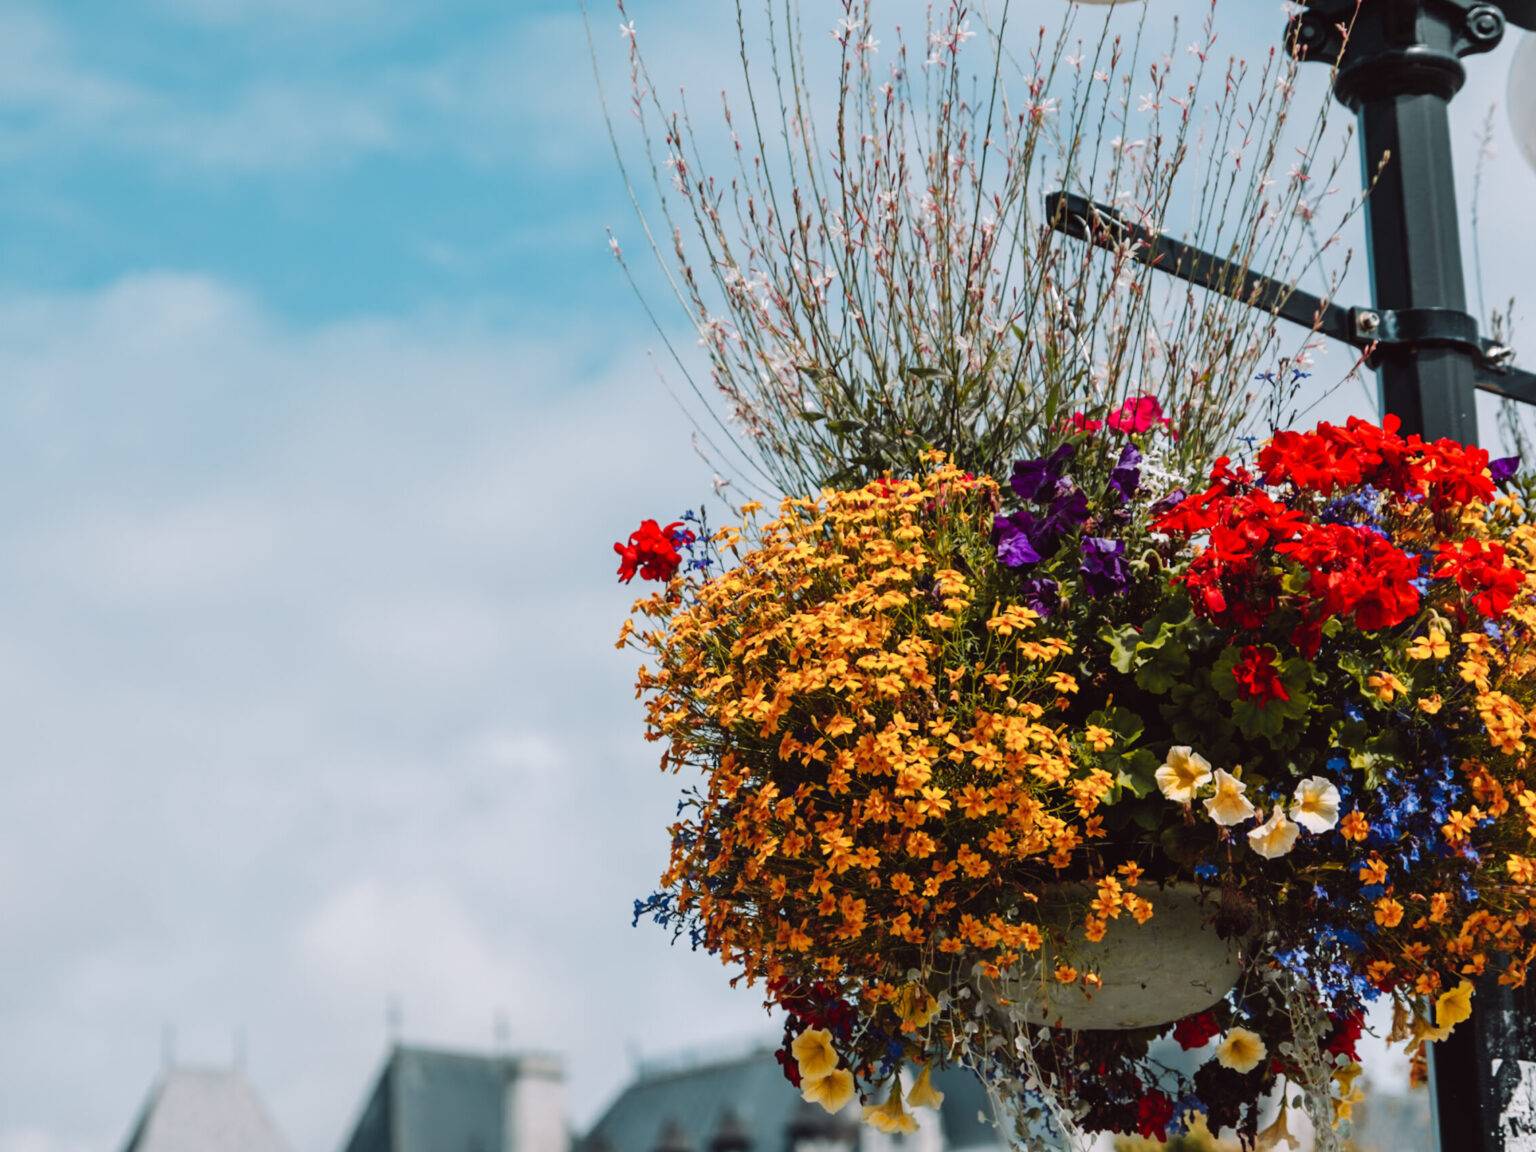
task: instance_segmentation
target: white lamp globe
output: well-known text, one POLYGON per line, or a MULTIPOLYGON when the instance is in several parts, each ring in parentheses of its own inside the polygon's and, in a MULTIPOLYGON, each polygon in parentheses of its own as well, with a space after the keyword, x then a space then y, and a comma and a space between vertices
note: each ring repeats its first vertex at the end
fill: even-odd
POLYGON ((1512 63, 1507 100, 1511 125, 1520 147, 1528 162, 1536 169, 1536 34, 1526 34, 1517 48, 1512 63))

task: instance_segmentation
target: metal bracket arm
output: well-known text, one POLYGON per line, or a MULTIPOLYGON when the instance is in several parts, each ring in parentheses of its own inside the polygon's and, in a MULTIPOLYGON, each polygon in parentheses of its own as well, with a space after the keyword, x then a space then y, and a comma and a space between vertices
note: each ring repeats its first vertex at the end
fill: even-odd
POLYGON ((1452 347, 1466 351, 1474 361, 1477 388, 1507 398, 1536 404, 1536 375, 1513 367, 1514 350, 1483 337, 1476 318, 1457 310, 1426 308, 1394 310, 1346 307, 1268 277, 1252 274, 1243 266, 1159 234, 1082 195, 1059 192, 1046 196, 1046 216, 1054 230, 1109 251, 1125 250, 1130 259, 1210 291, 1242 301, 1271 314, 1361 350, 1369 361, 1378 349, 1452 347))

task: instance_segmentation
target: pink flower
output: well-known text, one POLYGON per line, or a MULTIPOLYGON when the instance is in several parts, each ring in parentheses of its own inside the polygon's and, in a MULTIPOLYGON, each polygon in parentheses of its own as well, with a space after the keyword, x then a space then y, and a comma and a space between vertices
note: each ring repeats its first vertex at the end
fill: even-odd
POLYGON ((1119 409, 1108 417, 1108 427, 1115 431, 1128 435, 1144 434, 1157 426, 1170 427, 1172 422, 1165 416, 1157 399, 1151 395, 1143 395, 1126 400, 1119 409))
POLYGON ((1101 430, 1105 426, 1102 420, 1090 419, 1084 412, 1077 412, 1072 414, 1069 420, 1070 426, 1074 431, 1092 434, 1101 430))

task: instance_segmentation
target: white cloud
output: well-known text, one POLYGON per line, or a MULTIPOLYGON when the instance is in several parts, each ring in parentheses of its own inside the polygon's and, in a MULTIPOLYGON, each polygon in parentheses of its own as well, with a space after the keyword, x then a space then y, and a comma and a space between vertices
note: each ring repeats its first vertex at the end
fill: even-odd
POLYGON ((141 94, 132 86, 83 68, 75 59, 66 33, 62 26, 31 4, 0 4, 0 109, 18 109, 24 112, 43 112, 65 123, 78 124, 97 121, 137 102, 141 94))
POLYGON ((184 1058, 223 1061, 243 1025, 254 1075, 302 1152, 335 1147, 382 1050, 385 994, 401 995, 409 1038, 488 1047, 497 1010, 508 1012, 516 1043, 564 1050, 572 1066, 574 1107, 586 1118, 623 1077, 627 1041, 653 1051, 759 1026, 753 995, 730 993, 722 969, 628 923, 630 903, 660 872, 676 782, 658 773, 629 689, 633 660, 610 646, 632 594, 614 583, 610 543, 644 514, 671 513, 709 490, 681 420, 638 353, 619 350, 594 366, 588 333, 520 337, 440 320, 360 321, 295 331, 222 282, 157 273, 79 296, 0 298, 0 549, 0 684, 8 718, 0 733, 0 921, 6 924, 11 995, 0 1004, 0 1133, 46 1132, 56 1151, 119 1141, 155 1072, 162 1029, 174 1024, 184 1058))
POLYGON ((328 999, 340 996, 364 1002, 371 1011, 393 994, 430 1014, 438 1027, 454 1033, 483 1035, 488 1005, 508 1005, 512 999, 533 996, 531 973, 501 957, 470 911, 450 888, 423 882, 387 883, 371 877, 350 883, 330 895, 300 928, 301 963, 328 999))
POLYGON ((315 25, 332 26, 376 25, 380 21, 393 21, 419 9, 419 5, 405 0, 328 0, 324 3, 316 3, 312 0, 155 0, 161 9, 185 19, 214 26, 256 24, 269 29, 294 24, 307 27, 315 25))
POLYGON ((288 83, 264 81, 239 91, 233 99, 209 110, 175 107, 166 100, 140 127, 142 147, 196 166, 225 171, 320 171, 394 149, 399 145, 396 112, 383 94, 311 82, 288 83))
POLYGON ((87 1152, 92 1146, 83 1142, 66 1142, 56 1139, 46 1132, 38 1128, 22 1127, 0 1129, 0 1152, 87 1152))

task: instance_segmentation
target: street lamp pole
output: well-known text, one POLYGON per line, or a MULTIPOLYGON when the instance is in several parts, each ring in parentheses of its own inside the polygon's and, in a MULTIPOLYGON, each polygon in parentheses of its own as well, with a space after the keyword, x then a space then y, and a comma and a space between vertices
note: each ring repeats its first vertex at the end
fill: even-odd
MULTIPOLYGON (((1289 26, 1288 45, 1297 58, 1337 65, 1333 93, 1358 116, 1367 188, 1367 234, 1373 297, 1371 306, 1350 308, 1260 276, 1125 219, 1112 209, 1064 191, 1047 198, 1051 227, 1102 247, 1123 251, 1128 239, 1137 260, 1208 290, 1240 296, 1265 310, 1363 350, 1378 371, 1381 409, 1401 418, 1404 433, 1477 442, 1476 391, 1536 405, 1536 375, 1513 368, 1513 351, 1482 335, 1478 320, 1468 313, 1448 105, 1467 80, 1462 59, 1494 50, 1510 25, 1536 31, 1536 0, 1304 0, 1289 26)), ((1490 977, 1480 980, 1472 1018, 1431 1049, 1429 1061, 1434 1118, 1440 1152, 1509 1152, 1536 1147, 1536 989, 1511 990, 1490 977)), ((1516 72, 1510 83, 1517 129, 1536 160, 1536 79, 1516 72)), ((1515 67, 1533 55, 1524 47, 1515 67)))
MULTIPOLYGON (((1498 4, 1451 0, 1313 0, 1291 23, 1289 43, 1300 58, 1337 63, 1334 95, 1358 115, 1367 185, 1372 186, 1366 209, 1374 310, 1356 316, 1375 330, 1417 338, 1383 347, 1376 353, 1382 410, 1401 417, 1404 431, 1474 443, 1477 439, 1476 386, 1488 355, 1476 319, 1468 314, 1448 105, 1466 81, 1462 58, 1497 48, 1510 21, 1529 27, 1536 22, 1536 0, 1498 4)), ((1509 1106, 1516 1093, 1532 1091, 1523 1084, 1522 1063, 1536 1056, 1536 1024, 1531 995, 1481 980, 1472 1019, 1447 1040, 1429 1046, 1433 1112, 1441 1152, 1505 1152, 1512 1119, 1509 1106)))

